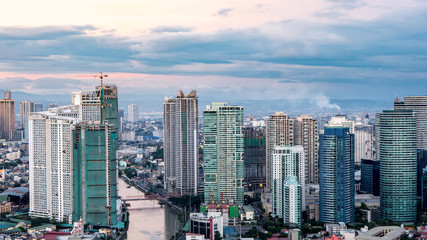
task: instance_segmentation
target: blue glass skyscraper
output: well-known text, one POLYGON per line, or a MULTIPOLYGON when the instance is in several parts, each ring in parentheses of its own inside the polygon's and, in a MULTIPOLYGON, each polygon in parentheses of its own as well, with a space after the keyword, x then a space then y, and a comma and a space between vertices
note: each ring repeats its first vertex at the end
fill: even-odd
POLYGON ((380 161, 380 204, 381 218, 388 219, 393 222, 412 222, 416 221, 417 213, 417 153, 416 149, 417 145, 417 124, 415 114, 410 110, 386 110, 382 113, 378 113, 376 117, 376 124, 377 156, 380 161))
POLYGON ((333 223, 340 222, 349 223, 354 221, 355 210, 354 209, 354 135, 349 133, 349 127, 333 126, 335 127, 325 127, 325 133, 320 135, 319 140, 319 172, 320 194, 320 221, 326 223, 333 223))

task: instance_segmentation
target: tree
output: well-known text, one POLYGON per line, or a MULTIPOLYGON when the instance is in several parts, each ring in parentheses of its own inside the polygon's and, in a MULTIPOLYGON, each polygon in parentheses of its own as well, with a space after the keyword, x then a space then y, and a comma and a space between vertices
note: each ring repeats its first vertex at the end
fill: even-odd
POLYGON ((361 205, 360 209, 369 210, 369 207, 365 204, 367 203, 362 202, 361 205))
POLYGON ((219 232, 217 230, 215 233, 214 239, 217 240, 221 240, 221 237, 219 232))

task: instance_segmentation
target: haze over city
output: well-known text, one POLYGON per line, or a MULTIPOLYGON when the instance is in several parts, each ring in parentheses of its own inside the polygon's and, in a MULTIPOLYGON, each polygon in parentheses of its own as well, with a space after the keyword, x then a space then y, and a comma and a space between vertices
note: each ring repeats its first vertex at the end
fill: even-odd
POLYGON ((190 90, 196 88, 202 105, 211 101, 226 101, 255 106, 252 112, 269 105, 266 111, 283 110, 304 109, 340 112, 357 108, 374 111, 391 107, 392 101, 396 96, 415 95, 424 95, 426 87, 426 30, 427 2, 420 0, 399 1, 323 0, 285 1, 281 0, 253 1, 236 0, 232 1, 136 1, 8 1, 0 10, 0 89, 12 91, 18 100, 28 98, 28 94, 43 95, 30 97, 67 104, 70 90, 82 90, 97 84, 96 80, 76 77, 81 74, 95 74, 102 71, 109 75, 105 82, 119 85, 121 107, 137 102, 142 111, 161 111, 163 96, 174 96, 177 89, 190 90))

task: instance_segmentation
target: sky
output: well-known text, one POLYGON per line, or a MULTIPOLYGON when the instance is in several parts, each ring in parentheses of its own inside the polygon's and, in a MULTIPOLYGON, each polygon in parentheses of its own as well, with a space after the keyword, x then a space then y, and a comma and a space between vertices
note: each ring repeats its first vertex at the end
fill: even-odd
POLYGON ((102 72, 109 75, 105 82, 119 86, 120 99, 127 103, 137 103, 142 111, 158 99, 155 104, 161 109, 164 96, 174 96, 179 88, 186 92, 196 88, 200 99, 207 101, 294 101, 303 100, 321 110, 341 110, 336 100, 355 100, 392 101, 396 96, 415 95, 427 95, 427 1, 423 0, 211 0, 123 0, 119 1, 103 0, 78 0, 68 1, 46 0, 19 0, 5 2, 0 9, 0 89, 48 96, 53 95, 68 95, 73 91, 93 88, 98 80, 77 76, 102 72))

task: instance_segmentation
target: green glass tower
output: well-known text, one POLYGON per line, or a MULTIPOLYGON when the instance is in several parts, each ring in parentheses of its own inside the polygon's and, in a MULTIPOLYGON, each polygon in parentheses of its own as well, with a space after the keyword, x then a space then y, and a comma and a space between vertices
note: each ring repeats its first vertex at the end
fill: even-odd
POLYGON ((417 209, 417 153, 416 149, 417 145, 416 118, 411 110, 389 110, 382 113, 378 113, 376 117, 377 125, 376 133, 377 145, 377 156, 380 161, 380 194, 381 218, 388 219, 394 222, 412 222, 416 221, 417 209))
POLYGON ((75 126, 73 133, 73 141, 74 145, 73 152, 73 171, 74 175, 73 180, 73 221, 78 221, 81 217, 87 223, 99 226, 111 226, 117 224, 117 212, 116 200, 117 196, 116 179, 116 146, 117 136, 113 124, 80 124, 75 126))
MULTIPOLYGON (((118 144, 118 106, 117 87, 107 85, 106 86, 98 87, 95 92, 96 96, 94 99, 99 99, 99 105, 95 105, 93 112, 88 110, 92 105, 88 102, 81 102, 83 114, 89 114, 100 117, 99 121, 94 120, 84 121, 80 124, 76 124, 73 129, 73 215, 73 221, 77 221, 81 218, 87 223, 98 226, 111 226, 117 224, 117 169, 116 152, 118 144)), ((82 100, 88 100, 86 95, 83 95, 82 100)), ((95 117, 87 118, 97 119, 95 117)))
POLYGON ((206 203, 223 201, 226 202, 233 201, 243 205, 243 195, 244 191, 242 183, 244 176, 243 153, 244 148, 243 125, 243 107, 239 106, 230 106, 225 103, 212 103, 209 109, 204 110, 204 197, 206 203))

